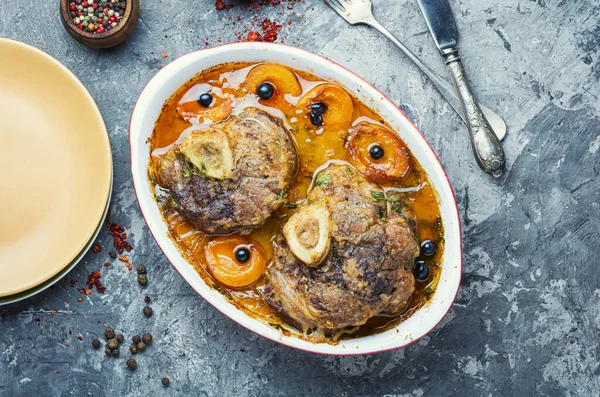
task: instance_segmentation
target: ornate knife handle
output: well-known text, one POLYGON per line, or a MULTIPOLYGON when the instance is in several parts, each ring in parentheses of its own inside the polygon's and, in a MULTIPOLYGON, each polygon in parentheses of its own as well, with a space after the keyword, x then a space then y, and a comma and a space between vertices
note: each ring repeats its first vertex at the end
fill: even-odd
POLYGON ((475 99, 467 79, 463 65, 456 49, 452 49, 443 53, 444 60, 451 74, 453 83, 457 89, 460 98, 465 110, 470 139, 475 156, 478 164, 482 170, 496 177, 500 177, 504 173, 505 157, 501 143, 493 131, 475 99))

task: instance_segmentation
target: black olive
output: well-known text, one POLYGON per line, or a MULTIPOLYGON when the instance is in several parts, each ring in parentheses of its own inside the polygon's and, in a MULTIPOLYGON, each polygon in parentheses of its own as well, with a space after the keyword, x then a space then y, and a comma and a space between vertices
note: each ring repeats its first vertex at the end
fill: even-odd
POLYGON ((323 125, 323 119, 322 115, 313 111, 311 111, 310 114, 310 120, 313 125, 317 127, 319 127, 323 125))
POLYGON ((384 157, 384 152, 383 148, 379 145, 374 145, 370 148, 369 153, 370 155, 373 159, 378 160, 384 157))
POLYGON ((413 274, 417 282, 423 282, 425 281, 429 278, 430 274, 430 269, 428 265, 423 261, 417 261, 414 266, 413 270, 413 274))
POLYGON ((265 82, 258 85, 256 93, 259 97, 260 98, 264 100, 268 100, 272 98, 274 94, 274 86, 269 83, 265 82))
POLYGON ((430 240, 426 240, 421 243, 421 253, 425 256, 429 257, 433 256, 436 252, 436 246, 434 242, 430 240))
POLYGON ((324 103, 320 102, 319 102, 311 105, 311 111, 317 114, 323 115, 327 110, 327 106, 324 103))
POLYGON ((235 253, 235 257, 237 261, 241 263, 245 263, 249 261, 250 259, 250 251, 246 248, 239 248, 235 253))
POLYGON ((213 98, 211 94, 209 93, 204 93, 202 94, 201 94, 198 100, 199 104, 204 107, 208 107, 212 104, 213 100, 213 98))

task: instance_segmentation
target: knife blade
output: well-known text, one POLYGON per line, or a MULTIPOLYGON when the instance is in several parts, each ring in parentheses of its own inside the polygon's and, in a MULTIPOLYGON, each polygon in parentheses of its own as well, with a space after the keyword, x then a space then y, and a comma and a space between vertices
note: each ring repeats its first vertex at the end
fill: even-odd
POLYGON ((458 32, 455 20, 448 0, 417 0, 420 8, 423 14, 436 45, 442 54, 452 51, 457 48, 458 40, 458 32))

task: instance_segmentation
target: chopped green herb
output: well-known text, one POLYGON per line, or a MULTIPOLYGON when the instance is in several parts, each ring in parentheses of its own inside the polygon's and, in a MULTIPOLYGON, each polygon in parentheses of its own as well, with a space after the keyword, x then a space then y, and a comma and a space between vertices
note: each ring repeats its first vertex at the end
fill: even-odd
POLYGON ((233 299, 233 298, 229 291, 228 291, 217 284, 213 285, 213 287, 227 299, 232 301, 233 299))
POLYGON ((287 200, 283 203, 283 207, 291 209, 293 209, 297 208, 297 205, 294 203, 292 203, 287 200))
POLYGON ((372 193, 372 197, 374 201, 384 201, 386 200, 385 193, 383 192, 373 191, 372 193))
POLYGON ((444 230, 441 218, 439 215, 436 219, 434 226, 434 231, 435 229, 438 233, 438 238, 440 239, 444 239, 444 230))
POLYGON ((281 190, 277 196, 277 200, 281 200, 284 199, 286 192, 285 190, 281 190))
POLYGON ((398 213, 401 214, 405 206, 404 204, 396 203, 394 204, 393 204, 391 208, 398 213))
POLYGON ((169 201, 169 205, 173 208, 175 209, 179 209, 179 205, 177 204, 173 198, 172 197, 169 201))
POLYGON ((428 296, 432 295, 435 291, 435 290, 429 287, 426 287, 424 291, 425 296, 428 296))
POLYGON ((184 169, 184 177, 188 179, 192 177, 192 171, 186 164, 186 167, 184 169))
POLYGON ((323 174, 319 174, 315 182, 319 187, 324 188, 328 183, 332 182, 332 178, 330 175, 321 173, 323 174))
POLYGON ((200 176, 202 179, 206 179, 207 177, 207 169, 203 161, 201 164, 200 175, 200 176))
POLYGON ((274 323, 269 323, 269 325, 275 329, 280 330, 278 331, 283 331, 283 329, 280 324, 274 323))
POLYGON ((401 198, 402 197, 393 195, 389 197, 388 196, 388 201, 391 202, 397 202, 401 200, 401 198))

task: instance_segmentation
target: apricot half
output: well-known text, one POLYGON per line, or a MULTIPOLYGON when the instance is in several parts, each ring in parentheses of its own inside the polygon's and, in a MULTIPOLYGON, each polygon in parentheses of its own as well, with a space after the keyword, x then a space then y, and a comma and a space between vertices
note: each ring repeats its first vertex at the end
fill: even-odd
POLYGON ((322 124, 324 128, 332 130, 343 130, 349 127, 352 121, 354 111, 354 107, 352 99, 348 93, 339 85, 332 83, 324 83, 313 88, 304 95, 297 104, 297 113, 303 114, 305 118, 309 119, 307 124, 316 127, 320 127, 319 123, 313 121, 315 109, 319 109, 317 116, 322 117, 322 124))
POLYGON ((179 104, 177 108, 177 112, 184 120, 188 121, 191 119, 196 119, 199 123, 216 122, 227 119, 233 110, 233 101, 229 98, 226 99, 221 97, 213 96, 214 99, 212 104, 208 107, 203 106, 196 100, 179 104))
POLYGON ((249 93, 256 93, 258 86, 264 83, 271 83, 275 88, 275 93, 274 97, 278 97, 282 94, 289 94, 293 96, 299 96, 302 92, 302 88, 295 74, 289 69, 283 66, 276 64, 262 64, 253 68, 248 74, 245 81, 244 86, 249 93))
POLYGON ((409 150, 398 136, 387 128, 366 122, 361 122, 350 129, 345 146, 351 162, 357 170, 372 182, 380 183, 384 183, 403 179, 410 172, 411 166, 411 156, 409 150))
POLYGON ((249 286, 258 280, 264 272, 266 268, 266 256, 261 246, 248 239, 238 236, 222 236, 220 237, 215 237, 205 246, 205 256, 207 267, 215 279, 220 283, 229 287, 238 288, 249 286))

